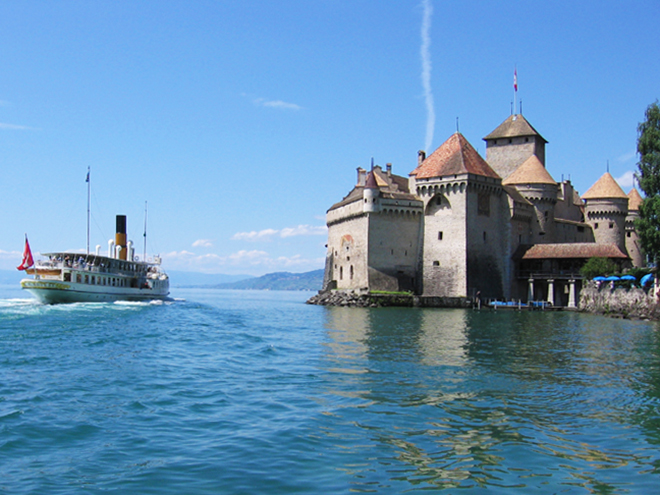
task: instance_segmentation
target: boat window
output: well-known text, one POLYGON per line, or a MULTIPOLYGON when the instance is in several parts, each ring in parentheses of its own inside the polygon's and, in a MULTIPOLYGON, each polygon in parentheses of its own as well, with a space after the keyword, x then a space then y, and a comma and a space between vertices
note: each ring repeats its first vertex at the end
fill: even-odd
POLYGON ((92 276, 91 279, 91 284, 94 285, 95 285, 95 276, 92 276))
POLYGON ((81 274, 77 274, 76 278, 76 282, 81 284, 82 278, 81 274))

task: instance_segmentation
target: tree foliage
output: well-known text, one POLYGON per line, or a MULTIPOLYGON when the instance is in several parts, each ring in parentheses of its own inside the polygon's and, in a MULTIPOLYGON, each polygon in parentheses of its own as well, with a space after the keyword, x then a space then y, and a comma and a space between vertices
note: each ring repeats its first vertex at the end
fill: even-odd
POLYGON ((592 279, 597 276, 604 276, 612 274, 617 271, 618 267, 615 262, 608 258, 596 257, 592 257, 584 264, 580 270, 582 276, 588 279, 592 279))
POLYGON ((639 171, 637 175, 639 186, 646 195, 640 207, 640 215, 635 226, 640 239, 642 247, 649 257, 651 261, 656 262, 660 260, 660 108, 657 101, 648 107, 645 113, 646 120, 638 125, 639 134, 637 148, 640 158, 638 165, 639 171))

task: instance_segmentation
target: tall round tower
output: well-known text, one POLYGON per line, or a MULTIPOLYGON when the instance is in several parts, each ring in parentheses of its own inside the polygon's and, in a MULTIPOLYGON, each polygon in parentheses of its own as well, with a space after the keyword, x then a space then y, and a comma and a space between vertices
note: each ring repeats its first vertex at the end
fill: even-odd
POLYGON ((530 239, 533 244, 555 242, 555 225, 554 212, 558 194, 558 185, 551 176, 536 155, 532 155, 501 183, 505 186, 514 186, 521 195, 533 205, 536 214, 537 222, 532 222, 530 235, 530 239))
POLYGON ((625 238, 625 221, 628 214, 628 197, 608 171, 581 197, 585 202, 585 220, 592 228, 596 244, 614 244, 620 248, 622 252, 627 253, 625 238))
POLYGON ((380 205, 378 201, 380 194, 380 190, 378 186, 374 172, 372 170, 367 174, 364 189, 364 199, 363 212, 376 212, 380 211, 380 205))
POLYGON ((639 238, 635 226, 636 219, 639 218, 639 207, 643 200, 637 189, 633 187, 628 195, 629 200, 628 207, 628 215, 625 221, 626 239, 625 237, 626 248, 634 266, 639 267, 645 266, 645 256, 641 248, 639 238))

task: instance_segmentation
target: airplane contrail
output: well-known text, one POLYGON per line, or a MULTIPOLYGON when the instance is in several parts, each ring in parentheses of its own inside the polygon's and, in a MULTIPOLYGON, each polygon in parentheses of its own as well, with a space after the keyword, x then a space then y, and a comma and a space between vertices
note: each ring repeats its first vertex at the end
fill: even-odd
POLYGON ((422 42, 420 51, 422 64, 422 69, 421 76, 427 114, 425 147, 425 151, 429 151, 432 144, 434 130, 435 118, 434 101, 431 86, 431 70, 432 66, 431 62, 430 49, 431 40, 430 36, 431 18, 433 10, 431 0, 422 0, 423 16, 421 30, 421 38, 422 42))

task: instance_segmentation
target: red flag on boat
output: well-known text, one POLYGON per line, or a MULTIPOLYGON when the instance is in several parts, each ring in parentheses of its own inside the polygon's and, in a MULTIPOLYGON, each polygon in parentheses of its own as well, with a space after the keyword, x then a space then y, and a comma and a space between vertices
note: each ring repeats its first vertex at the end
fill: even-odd
POLYGON ((19 270, 25 270, 33 265, 34 265, 33 257, 31 251, 28 240, 27 235, 26 235, 24 252, 22 262, 17 268, 19 270))

